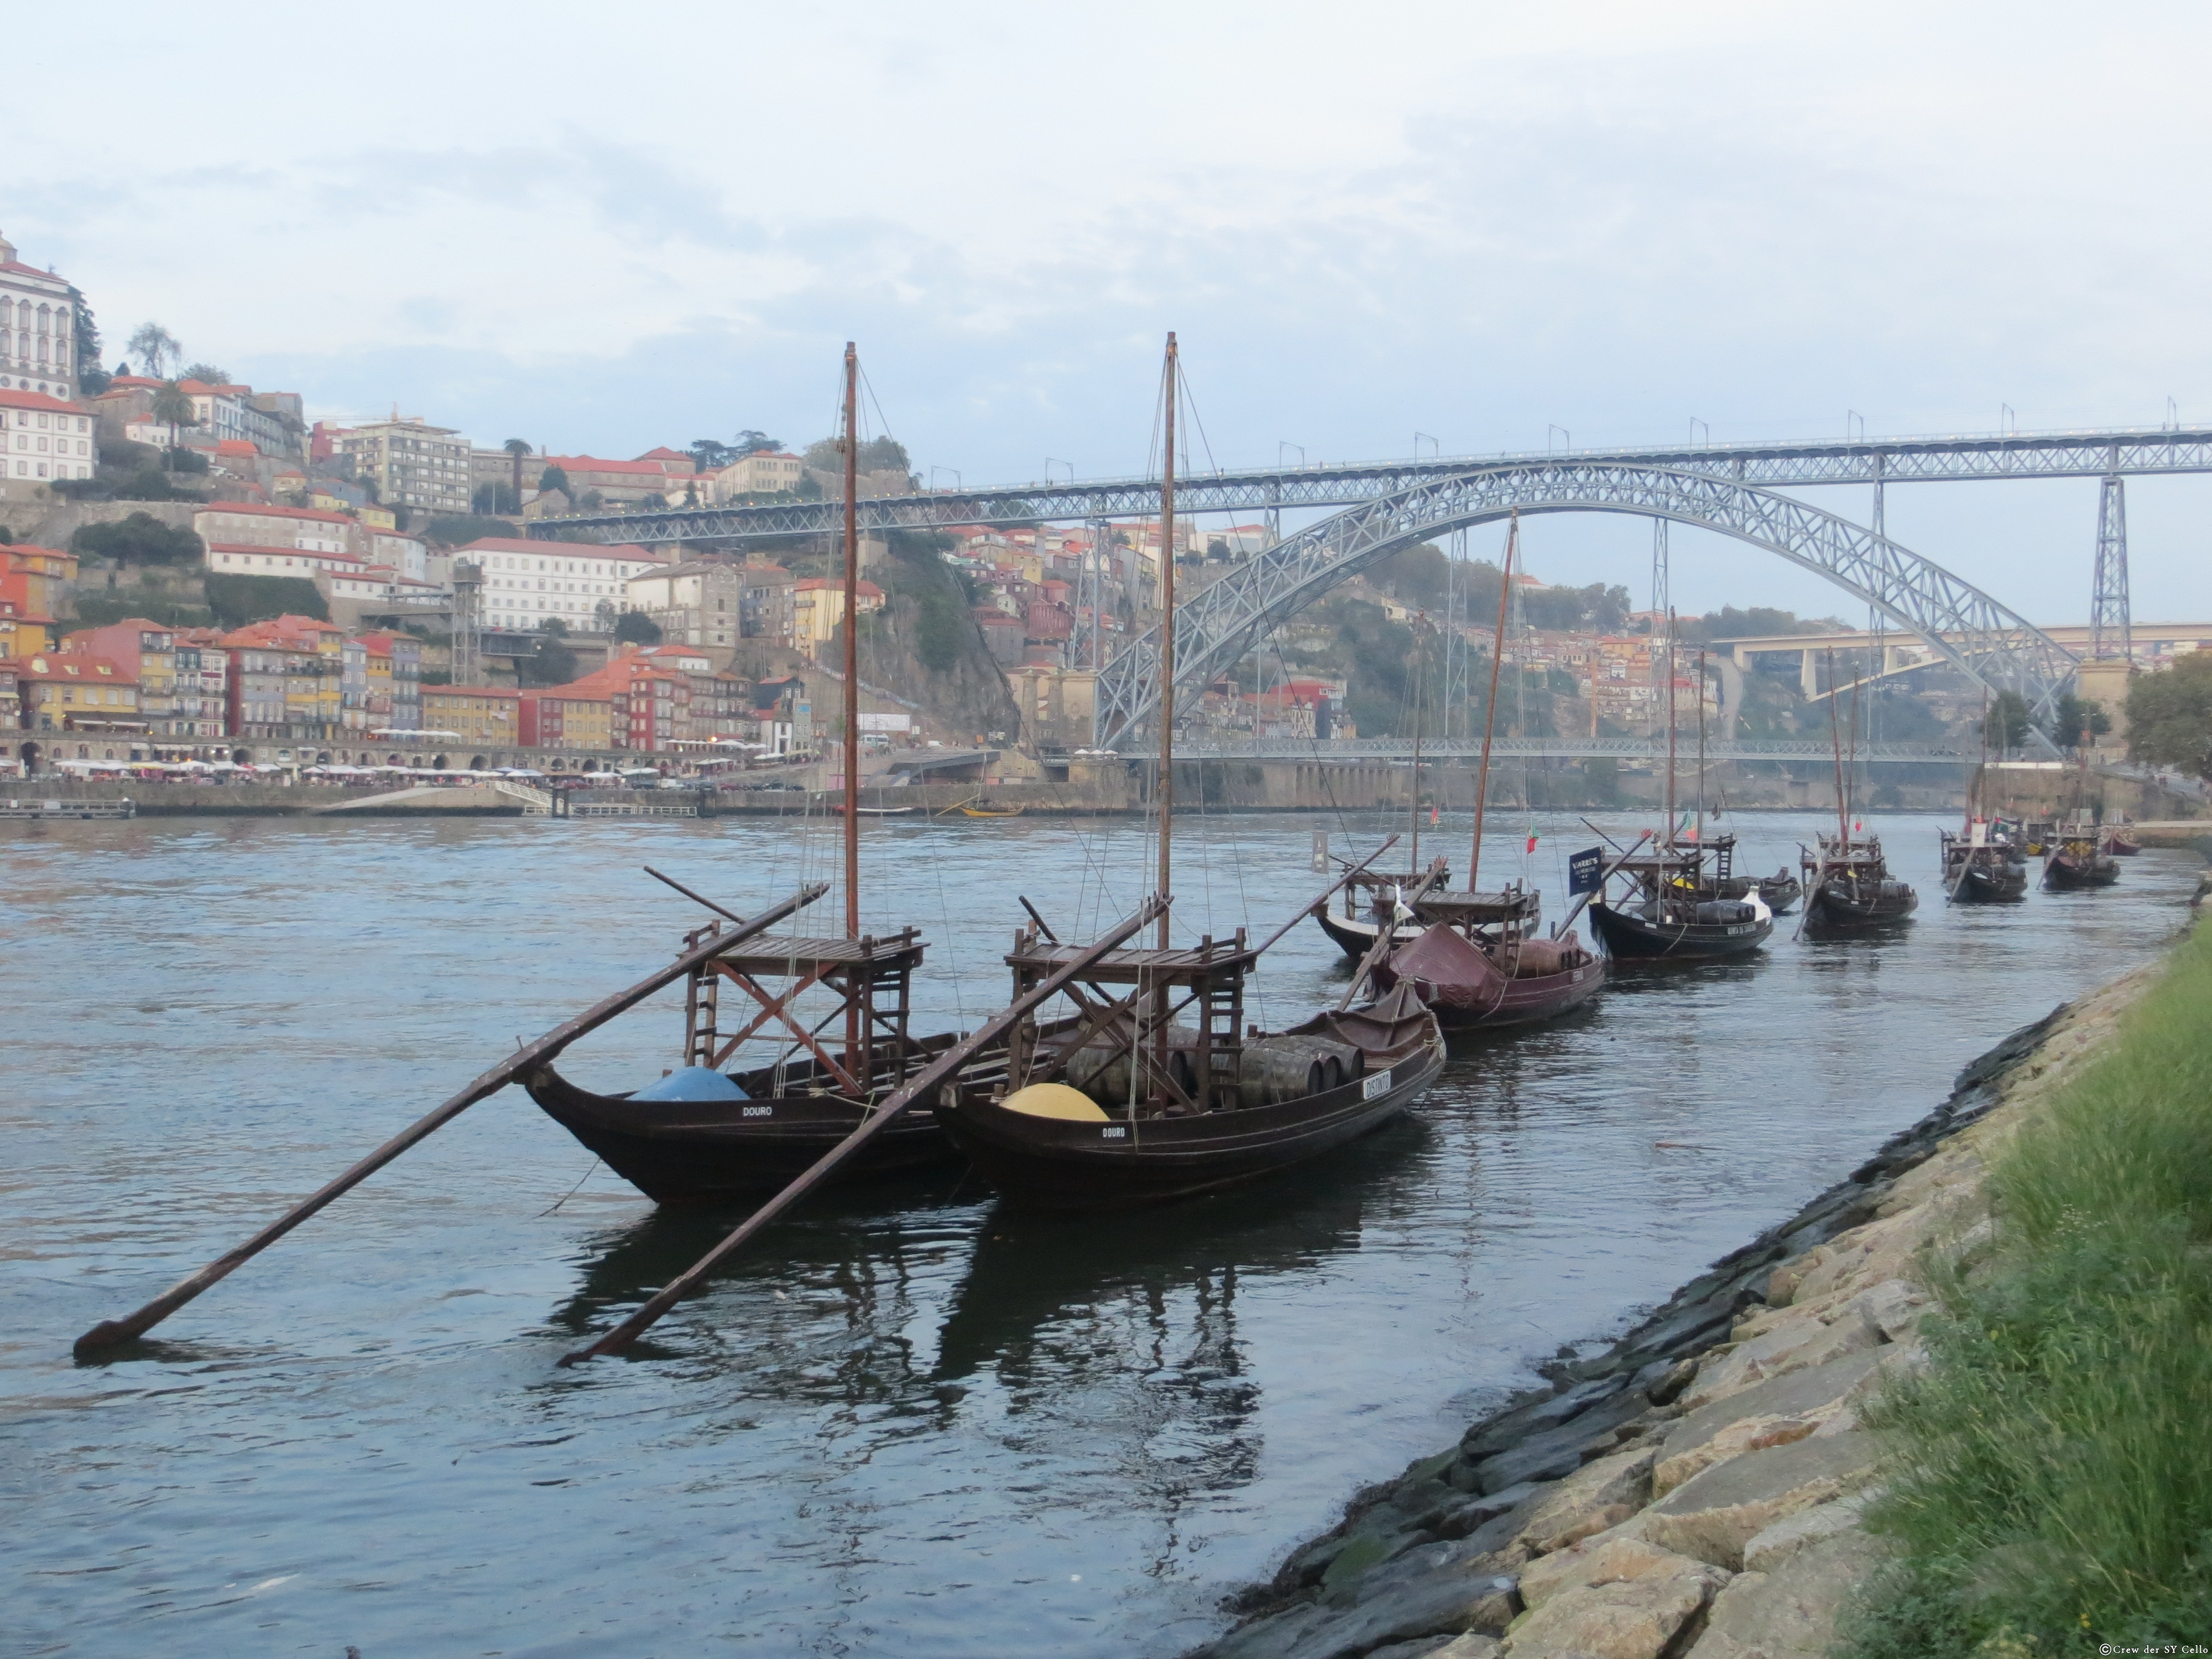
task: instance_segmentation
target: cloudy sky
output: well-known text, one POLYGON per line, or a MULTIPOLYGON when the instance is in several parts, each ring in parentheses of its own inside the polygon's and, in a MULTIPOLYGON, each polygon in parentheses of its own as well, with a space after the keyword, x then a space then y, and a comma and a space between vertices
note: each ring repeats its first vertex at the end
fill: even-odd
MULTIPOLYGON (((326 419, 400 410, 499 441, 618 456, 757 426, 797 444, 830 430, 841 343, 856 337, 884 417, 921 467, 957 468, 969 484, 1041 477, 1048 455, 1091 476, 1142 469, 1163 332, 1177 329, 1212 456, 1224 464, 1407 453, 1419 430, 1453 453, 1601 444, 1674 442, 1700 420, 1717 441, 1841 434, 1852 410, 1876 434, 2080 426, 2212 422, 2203 82, 2212 15, 2189 6, 1913 5, 1267 3, 890 6, 383 4, 366 13, 246 3, 222 16, 125 0, 107 9, 95 54, 70 30, 14 40, 0 231, 87 289, 112 349, 148 318, 257 386, 295 389, 326 419)), ((1891 533, 2045 623, 2085 617, 2097 487, 2085 482, 1893 489, 1891 533)), ((2138 617, 2212 615, 2212 482, 2136 483, 2128 501, 2138 617)), ((1836 590, 1714 537, 1677 532, 1675 592, 1685 610, 1733 600, 1850 614, 1836 590)), ((1577 517, 1531 527, 1532 568, 1551 580, 1644 581, 1649 531, 1628 521, 1577 517)), ((1821 502, 1863 519, 1863 490, 1821 502)))

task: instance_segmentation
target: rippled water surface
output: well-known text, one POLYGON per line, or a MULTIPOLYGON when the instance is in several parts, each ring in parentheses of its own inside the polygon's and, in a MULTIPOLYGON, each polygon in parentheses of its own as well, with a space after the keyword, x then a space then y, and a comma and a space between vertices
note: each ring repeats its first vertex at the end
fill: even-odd
MULTIPOLYGON (((1412 1116, 1320 1170, 1166 1211, 1070 1220, 1020 1216, 956 1177, 848 1192, 813 1205, 662 1326, 647 1357, 559 1371, 553 1361, 699 1255, 733 1217, 655 1212, 514 1091, 485 1103, 173 1318, 132 1358, 76 1368, 68 1343, 224 1249, 511 1048, 665 960, 696 913, 637 870, 650 862, 742 908, 830 864, 828 834, 775 823, 149 821, 0 827, 0 1494, 7 1506, 5 1623, 27 1651, 99 1655, 1169 1655, 1220 1627, 1218 1599, 1333 1516, 1353 1489, 1435 1448, 1560 1345, 1596 1339, 1839 1176, 1941 1097, 1956 1068, 2010 1029, 2154 953, 2179 922, 2196 860, 2147 852, 2111 891, 1952 912, 1936 897, 1894 939, 1813 945, 1788 934, 1747 965, 1631 975, 1570 1024, 1462 1052, 1412 1116)), ((1003 951, 1026 892, 1065 934, 1133 907, 1147 856, 1137 825, 1022 821, 868 826, 871 927, 918 921, 933 941, 923 1030, 975 1019, 1004 996, 1003 951)), ((1190 929, 1273 926, 1311 891, 1310 830, 1374 836, 1382 821, 1243 814, 1189 821, 1176 883, 1190 929)), ((680 1011, 672 994, 571 1052, 584 1082, 630 1087, 674 1060, 680 1011)), ((1285 1024, 1340 988, 1341 961, 1310 922, 1267 959, 1258 1018, 1285 1024)), ((1901 873, 1934 894, 1935 821, 1881 823, 1901 873)), ((1748 868, 1775 868, 1814 819, 1741 819, 1748 868)), ((1561 854, 1590 837, 1565 818, 1546 825, 1531 873, 1556 896, 1561 854)), ((1518 823, 1485 852, 1489 876, 1521 862, 1518 823)), ((1424 834, 1463 859, 1464 820, 1424 834)))

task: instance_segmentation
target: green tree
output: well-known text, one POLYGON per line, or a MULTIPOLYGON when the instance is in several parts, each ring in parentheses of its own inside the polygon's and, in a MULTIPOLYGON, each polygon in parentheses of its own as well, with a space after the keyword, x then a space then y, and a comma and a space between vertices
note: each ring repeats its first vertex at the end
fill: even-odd
POLYGON ((170 430, 169 449, 173 452, 178 448, 179 429, 199 425, 196 406, 190 394, 184 392, 179 381, 173 379, 165 381, 153 397, 150 410, 153 418, 167 425, 170 430))
POLYGON ((146 374, 155 379, 165 378, 164 370, 171 362, 182 359, 183 349, 179 343, 160 323, 149 321, 141 325, 129 338, 125 349, 129 355, 139 360, 146 374))
POLYGON ((574 498, 568 475, 563 468, 557 465, 548 465, 540 474, 538 487, 541 493, 557 490, 573 501, 574 498))
POLYGON ((774 453, 783 450, 783 441, 769 435, 759 429, 747 428, 737 433, 732 447, 732 459, 741 459, 750 454, 764 453, 774 453))
POLYGON ((2109 716, 2097 700, 2084 700, 2069 693, 2062 696, 2057 706, 2053 738, 2063 747, 2078 748, 2091 738, 2109 732, 2112 724, 2109 716))
POLYGON ((938 673, 953 669, 960 659, 966 635, 968 620, 950 593, 939 586, 922 594, 915 623, 915 654, 925 667, 938 673))
POLYGON ((204 384, 214 386, 232 384, 231 379, 225 368, 201 360, 188 365, 179 372, 178 379, 200 381, 204 384))
POLYGON ((205 551, 201 538, 190 529, 168 526, 148 513, 135 512, 120 520, 84 525, 73 532, 70 550, 82 557, 95 557, 116 563, 148 565, 198 562, 205 551))
POLYGON ((81 291, 70 289, 75 310, 76 371, 80 396, 93 397, 107 389, 112 378, 100 365, 101 342, 94 315, 81 291))
POLYGON ((663 631, 645 612, 632 611, 622 613, 616 621, 612 630, 616 641, 642 645, 659 645, 663 640, 663 631))
POLYGON ((1368 574, 1369 584, 1384 588, 1402 603, 1416 608, 1442 612, 1450 576, 1449 563, 1444 553, 1434 544, 1425 543, 1404 550, 1371 568, 1368 574))
POLYGON ((2212 652, 2181 655, 2170 669, 2139 675, 2131 683, 2125 703, 2130 758, 2184 770, 2200 779, 2212 782, 2212 652))
POLYGON ((2025 700, 2015 691, 2001 691, 1990 705, 1984 725, 1991 747, 2001 751, 2019 748, 2027 742, 2032 725, 2025 700))
MULTIPOLYGON (((905 447, 888 436, 862 441, 856 453, 856 469, 862 473, 885 471, 911 472, 911 465, 905 447)), ((834 435, 810 445, 803 456, 807 467, 826 474, 841 475, 843 464, 842 441, 834 435)))
POLYGON ((520 501, 507 483, 497 482, 488 482, 476 486, 471 501, 472 511, 478 515, 510 515, 520 513, 520 501))
POLYGON ((528 441, 512 437, 503 443, 502 447, 511 459, 511 491, 515 505, 511 510, 520 513, 520 509, 524 460, 533 452, 528 441))
POLYGON ((718 471, 732 464, 738 457, 731 447, 716 440, 703 438, 695 441, 686 447, 686 452, 693 459, 696 467, 702 472, 718 471))

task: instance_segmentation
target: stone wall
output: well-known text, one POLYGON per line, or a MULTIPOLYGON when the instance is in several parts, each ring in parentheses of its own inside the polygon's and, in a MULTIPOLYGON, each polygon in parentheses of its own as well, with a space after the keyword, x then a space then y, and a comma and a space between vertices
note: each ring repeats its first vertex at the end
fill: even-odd
POLYGON ((1880 1480, 1880 1460, 1858 1412, 1885 1377, 1925 1363, 1917 1330, 1930 1300, 1918 1277, 1925 1252, 1978 1236, 1984 1153, 2100 1043, 2158 970, 2154 965, 2021 1030, 1966 1069, 1943 1105, 1795 1217, 1717 1263, 1601 1358, 1547 1367, 1552 1382, 1470 1428, 1457 1444, 1361 1495, 1334 1532, 1295 1553, 1271 1581, 1238 1598, 1248 1621, 1201 1651, 1206 1659, 1814 1659, 1829 1650, 1840 1609, 1883 1554, 1857 1520, 1880 1480))

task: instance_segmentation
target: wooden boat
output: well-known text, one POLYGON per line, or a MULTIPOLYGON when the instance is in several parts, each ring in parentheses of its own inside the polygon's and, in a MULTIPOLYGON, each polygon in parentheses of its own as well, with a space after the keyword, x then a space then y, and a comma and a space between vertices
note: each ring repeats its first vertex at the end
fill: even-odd
POLYGON ((2133 824, 2124 818, 2106 822, 2100 828, 2100 850, 2112 857, 2125 857, 2137 855, 2142 851, 2142 844, 2133 824))
MULTIPOLYGON (((1427 1087, 1444 1062, 1444 1038, 1435 1015, 1406 987, 1364 1008, 1327 1012, 1275 1036, 1243 1029, 1243 981, 1259 957, 1240 933, 1231 945, 1112 951, 1083 975, 1085 1001, 1094 1012, 1058 1042, 1017 1028, 1003 1084, 962 1079, 936 1106, 947 1134, 984 1177, 1015 1203, 1053 1209, 1089 1209, 1165 1201, 1258 1178, 1316 1158, 1390 1121, 1427 1087), (1168 1031, 1156 1015, 1167 994, 1200 1010, 1200 1026, 1168 1031), (1099 1095, 1060 1083, 1073 1073, 1099 1095), (1042 1097, 1056 1115, 1043 1115, 1029 1103, 1042 1097)), ((1031 930, 1007 958, 1019 987, 1036 984, 1073 954, 1074 947, 1042 941, 1031 930)))
POLYGON ((1607 890, 1614 873, 1626 878, 1626 891, 1617 899, 1603 889, 1589 908, 1595 932, 1615 959, 1694 963, 1742 957, 1759 949, 1773 932, 1773 913, 1754 892, 1734 900, 1707 896, 1699 890, 1706 849, 1678 844, 1620 860, 1607 877, 1607 890))
POLYGON ((1419 936, 1426 925, 1418 915, 1419 896, 1431 884, 1440 885, 1449 878, 1448 866, 1440 871, 1381 872, 1362 870, 1353 874, 1339 890, 1338 908, 1334 914, 1327 904, 1317 905, 1312 913, 1325 933, 1355 963, 1365 959, 1388 919, 1395 939, 1408 942, 1419 936))
POLYGON ((1956 902, 2011 902, 2024 898, 2028 884, 2024 854, 2018 845, 2002 834, 2002 826, 1983 819, 1971 818, 1961 834, 1939 830, 1946 896, 1956 902))
POLYGON ((1025 809, 1022 805, 1008 808, 983 808, 963 804, 959 809, 966 817, 972 818, 1008 818, 1020 816, 1025 809))
POLYGON ((2045 858, 2042 878, 2045 887, 2057 890, 2087 890, 2115 884, 2121 871, 2117 859, 2101 847, 2099 830, 2085 812, 2079 814, 2054 828, 2054 837, 2045 858))
MULTIPOLYGON (((1550 941, 1534 936, 1540 897, 1515 884, 1501 895, 1439 893, 1444 867, 1440 859, 1410 902, 1416 919, 1427 925, 1415 939, 1383 945, 1378 922, 1376 945, 1360 967, 1381 991, 1408 986, 1448 1030, 1468 1031, 1538 1023, 1571 1012, 1602 988, 1607 975, 1604 959, 1583 949, 1574 933, 1550 941)), ((1503 658, 1518 526, 1516 512, 1507 536, 1481 758, 1477 775, 1469 872, 1471 886, 1479 876, 1496 712, 1498 670, 1503 658)))
POLYGON ((1909 918, 1917 908, 1917 894, 1911 886, 1889 875, 1879 837, 1870 834, 1854 836, 1840 830, 1836 836, 1819 834, 1817 852, 1808 848, 1801 854, 1806 896, 1805 923, 1808 927, 1828 931, 1852 931, 1893 925, 1909 918))
MULTIPOLYGON (((1022 1017, 1010 1027, 1004 1078, 988 1081, 964 1073, 940 1089, 935 1109, 951 1139, 1012 1202, 1078 1210, 1167 1200, 1261 1177, 1319 1158, 1395 1118, 1435 1077, 1445 1056, 1437 1018, 1405 987, 1363 1008, 1330 1010, 1273 1036, 1244 1025, 1244 981, 1266 947, 1248 945, 1243 928, 1224 945, 1207 935, 1195 946, 1174 947, 1164 907, 1152 949, 1081 947, 1054 940, 1035 914, 1007 957, 1022 1017), (1073 1027, 1051 1036, 1036 1021, 1041 989, 1056 986, 1076 1006, 1073 1027)), ((1172 561, 1164 566, 1159 657, 1158 872, 1153 902, 1164 907, 1171 890, 1175 716, 1175 593, 1172 561)), ((1160 546, 1175 546, 1175 423, 1178 398, 1176 338, 1169 335, 1165 367, 1160 546)), ((1384 918, 1373 951, 1387 950, 1391 919, 1384 918)))
MULTIPOLYGON (((910 813, 915 807, 860 805, 858 699, 846 698, 842 799, 833 805, 843 821, 844 937, 763 939, 699 963, 688 975, 683 1066, 635 1091, 601 1095, 562 1077, 550 1060, 521 1079, 538 1106, 644 1194, 661 1202, 768 1195, 784 1188, 866 1121, 878 1105, 958 1040, 956 1033, 917 1040, 908 1027, 912 976, 927 948, 914 927, 882 939, 860 933, 858 818, 910 813), (749 1019, 732 1034, 720 1030, 720 994, 730 985, 752 1000, 749 1019), (774 1043, 777 1055, 768 1065, 728 1070, 749 1043, 774 1043), (799 997, 825 990, 836 998, 826 1013, 811 1008, 804 1019, 794 1009, 799 997)), ((900 1116, 840 1170, 841 1177, 878 1173, 951 1158, 951 1146, 924 1112, 900 1116)), ((845 356, 845 547, 857 549, 857 356, 849 343, 845 356)), ((857 616, 857 557, 845 559, 845 615, 857 616)), ((858 684, 856 636, 844 631, 844 684, 858 684)), ((723 925, 717 921, 688 937, 690 950, 711 942, 723 925)))
MULTIPOLYGON (((663 1203, 761 1196, 781 1188, 851 1132, 879 1101, 954 1040, 953 1033, 915 1039, 907 1028, 911 978, 927 948, 915 929, 890 938, 768 939, 696 969, 687 986, 684 1066, 638 1091, 606 1094, 584 1089, 547 1062, 522 1080, 539 1107, 644 1194, 663 1203), (789 1008, 799 990, 812 985, 840 994, 842 1012, 803 1023, 789 1008), (732 983, 750 994, 757 1009, 743 1028, 726 1035, 719 1030, 720 989, 732 983), (781 1053, 768 1065, 725 1071, 744 1045, 777 1027, 781 1053), (835 1026, 858 1031, 859 1054, 825 1044, 814 1032, 835 1026)), ((952 1146, 927 1114, 914 1114, 887 1128, 843 1172, 858 1176, 947 1161, 952 1146)), ((712 939, 720 924, 690 935, 691 948, 712 939)))
POLYGON ((2057 839, 2057 824, 2054 819, 2030 819, 2022 825, 2022 844, 2029 856, 2043 856, 2048 854, 2057 839))

